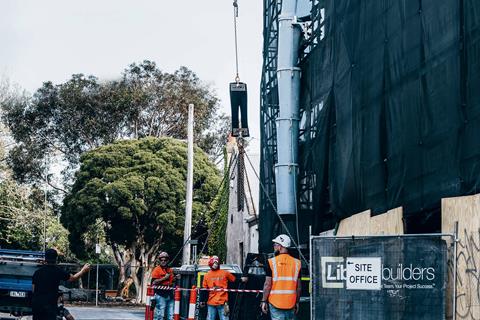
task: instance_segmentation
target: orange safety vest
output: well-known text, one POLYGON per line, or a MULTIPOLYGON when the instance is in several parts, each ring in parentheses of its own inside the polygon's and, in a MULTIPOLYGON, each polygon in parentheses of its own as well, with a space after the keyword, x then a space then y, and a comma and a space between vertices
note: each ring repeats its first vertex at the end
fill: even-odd
MULTIPOLYGON (((203 283, 203 288, 213 288, 218 287, 226 289, 228 288, 228 282, 234 282, 237 278, 229 272, 225 270, 218 269, 216 270, 211 270, 204 276, 203 283)), ((228 292, 224 291, 210 291, 208 299, 207 304, 212 306, 216 306, 225 304, 228 300, 228 292)))
POLYGON ((281 254, 267 260, 272 271, 272 287, 268 298, 268 302, 278 309, 291 309, 295 306, 297 299, 297 285, 299 273, 301 266, 300 260, 294 258, 287 254, 281 254))

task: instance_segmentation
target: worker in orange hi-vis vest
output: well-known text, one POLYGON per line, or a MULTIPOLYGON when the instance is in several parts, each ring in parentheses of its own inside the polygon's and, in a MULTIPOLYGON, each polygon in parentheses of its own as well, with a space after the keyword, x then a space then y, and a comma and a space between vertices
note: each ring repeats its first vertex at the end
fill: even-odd
MULTIPOLYGON (((228 282, 234 282, 236 278, 233 274, 225 270, 220 270, 220 262, 218 256, 212 256, 209 260, 208 264, 211 269, 204 277, 202 287, 212 289, 228 289, 228 282)), ((207 320, 215 320, 218 313, 220 320, 229 320, 228 291, 209 291, 207 304, 208 312, 207 320)), ((205 302, 201 301, 201 307, 205 306, 205 302)), ((206 300, 202 295, 201 300, 206 300)))
MULTIPOLYGON (((166 315, 166 320, 173 320, 174 304, 173 290, 166 288, 156 288, 154 291, 154 301, 155 307, 154 316, 154 320, 163 320, 166 315)), ((175 279, 178 279, 179 275, 174 276, 173 269, 168 267, 169 257, 168 253, 164 252, 161 252, 158 257, 159 261, 159 265, 154 268, 152 272, 152 285, 157 286, 172 287, 175 279)))
POLYGON ((288 254, 288 249, 291 245, 291 240, 289 236, 282 234, 272 240, 274 249, 275 257, 268 259, 266 266, 266 278, 263 290, 263 298, 261 304, 262 312, 266 314, 270 308, 271 320, 280 320, 295 319, 295 314, 297 314, 299 306, 299 301, 301 290, 301 285, 299 280, 300 276, 301 264, 300 260, 294 258, 288 254))

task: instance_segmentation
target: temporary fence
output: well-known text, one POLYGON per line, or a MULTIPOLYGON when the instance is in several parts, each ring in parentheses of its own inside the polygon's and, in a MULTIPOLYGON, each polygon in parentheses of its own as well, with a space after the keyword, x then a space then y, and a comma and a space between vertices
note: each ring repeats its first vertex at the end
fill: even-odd
MULTIPOLYGON (((439 320, 453 317, 446 312, 448 302, 454 306, 447 309, 455 315, 455 292, 447 296, 447 278, 450 265, 455 266, 456 262, 448 263, 455 260, 454 250, 447 250, 447 239, 454 240, 454 234, 427 234, 422 235, 371 236, 353 237, 314 236, 310 238, 311 275, 312 285, 311 299, 312 303, 311 319, 360 319, 364 320, 383 319, 397 320, 404 319, 439 320)), ((456 246, 456 242, 452 240, 452 246, 456 246)))

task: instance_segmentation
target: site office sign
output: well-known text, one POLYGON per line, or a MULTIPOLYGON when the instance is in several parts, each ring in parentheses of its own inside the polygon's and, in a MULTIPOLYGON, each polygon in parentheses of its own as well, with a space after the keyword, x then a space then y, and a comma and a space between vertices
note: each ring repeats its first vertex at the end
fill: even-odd
POLYGON ((383 266, 381 257, 333 257, 327 256, 321 258, 321 284, 322 288, 332 288, 352 290, 369 290, 394 289, 431 289, 435 287, 435 266, 428 267, 400 264, 393 268, 389 266, 383 266))
POLYGON ((383 237, 344 238, 328 237, 313 237, 311 244, 312 284, 312 320, 335 319, 370 320, 387 319, 391 320, 410 319, 432 320, 445 319, 446 300, 447 256, 446 242, 440 237, 435 238, 393 237, 383 237))

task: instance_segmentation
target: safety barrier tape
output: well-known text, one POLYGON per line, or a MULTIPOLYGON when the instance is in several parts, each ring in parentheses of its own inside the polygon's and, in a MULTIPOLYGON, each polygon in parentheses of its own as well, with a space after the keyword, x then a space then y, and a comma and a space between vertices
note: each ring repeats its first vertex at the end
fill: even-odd
POLYGON ((185 288, 174 287, 164 286, 152 286, 151 288, 158 290, 170 290, 189 291, 194 290, 215 291, 235 292, 256 293, 263 293, 263 290, 259 290, 241 289, 233 289, 213 288, 195 288, 197 289, 185 288))

